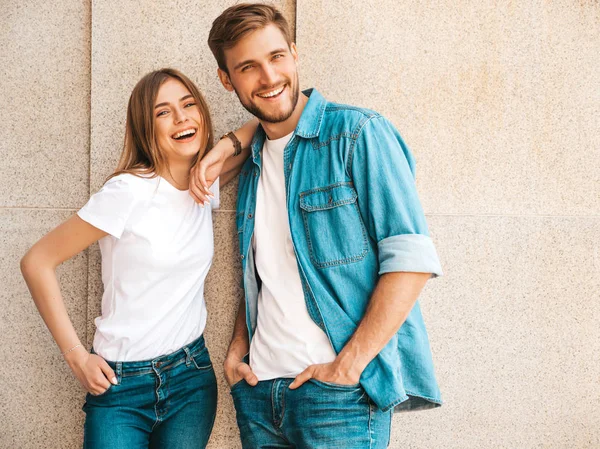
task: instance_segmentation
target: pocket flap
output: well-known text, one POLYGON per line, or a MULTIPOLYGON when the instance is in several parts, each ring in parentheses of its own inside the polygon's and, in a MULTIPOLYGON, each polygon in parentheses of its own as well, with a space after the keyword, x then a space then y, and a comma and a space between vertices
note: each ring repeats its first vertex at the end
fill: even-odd
POLYGON ((300 193, 300 207, 305 211, 310 212, 329 209, 343 205, 356 202, 357 194, 350 182, 342 185, 336 185, 314 189, 300 193))

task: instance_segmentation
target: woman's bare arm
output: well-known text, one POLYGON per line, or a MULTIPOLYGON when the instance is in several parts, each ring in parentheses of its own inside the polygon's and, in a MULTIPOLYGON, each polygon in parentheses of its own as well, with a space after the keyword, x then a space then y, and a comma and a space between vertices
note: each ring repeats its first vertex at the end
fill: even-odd
POLYGON ((221 139, 214 148, 210 151, 191 169, 190 178, 190 193, 197 203, 205 203, 211 195, 209 188, 219 176, 221 186, 223 186, 238 174, 243 164, 250 155, 250 145, 258 124, 258 119, 253 119, 234 132, 236 136, 240 141, 242 146, 242 151, 239 155, 232 157, 234 153, 234 146, 232 141, 227 138, 221 139))
POLYGON ((25 255, 21 261, 21 271, 40 314, 62 353, 72 350, 65 355, 65 359, 86 390, 93 394, 100 394, 109 387, 108 378, 115 384, 114 375, 111 369, 101 357, 89 354, 80 341, 69 317, 61 294, 56 272, 58 265, 79 253, 107 234, 75 215, 41 238, 25 255))

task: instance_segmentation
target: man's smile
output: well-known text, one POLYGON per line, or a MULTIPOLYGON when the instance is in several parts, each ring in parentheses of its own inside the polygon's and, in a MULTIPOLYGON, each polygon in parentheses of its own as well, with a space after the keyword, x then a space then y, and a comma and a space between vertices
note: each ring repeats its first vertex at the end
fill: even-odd
POLYGON ((281 95, 281 94, 284 90, 286 86, 285 84, 281 86, 280 87, 270 91, 262 93, 257 93, 256 95, 264 99, 270 99, 275 98, 281 95))

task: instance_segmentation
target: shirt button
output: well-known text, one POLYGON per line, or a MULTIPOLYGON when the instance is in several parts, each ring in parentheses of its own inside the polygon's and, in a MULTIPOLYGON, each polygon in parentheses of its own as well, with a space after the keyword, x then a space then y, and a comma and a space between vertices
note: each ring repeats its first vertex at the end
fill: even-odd
POLYGON ((249 214, 248 215, 248 219, 252 219, 253 215, 251 213, 249 214))
POLYGON ((240 256, 241 260, 245 259, 244 258, 244 255, 243 254, 240 256))
POLYGON ((292 168, 292 164, 290 163, 288 167, 290 171, 292 168))

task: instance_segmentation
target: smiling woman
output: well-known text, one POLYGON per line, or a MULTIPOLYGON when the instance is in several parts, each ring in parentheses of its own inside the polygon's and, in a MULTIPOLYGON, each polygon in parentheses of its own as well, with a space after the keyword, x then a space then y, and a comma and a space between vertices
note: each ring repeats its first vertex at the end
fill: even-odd
POLYGON ((133 173, 154 176, 162 176, 179 187, 186 186, 190 167, 210 149, 213 139, 212 122, 207 104, 199 90, 185 75, 173 69, 163 69, 148 74, 138 82, 131 95, 128 106, 125 143, 122 155, 116 171, 111 177, 126 173, 133 173))
MULTIPOLYGON (((31 248, 21 261, 21 269, 37 307, 73 373, 88 392, 85 404, 84 448, 205 447, 215 419, 217 395, 216 380, 203 335, 208 316, 204 299, 204 283, 212 261, 214 249, 211 211, 219 205, 219 182, 214 182, 209 201, 202 205, 196 203, 188 191, 190 168, 212 147, 213 133, 209 110, 198 88, 184 75, 173 69, 162 69, 148 74, 137 83, 128 102, 125 143, 117 170, 78 213, 45 236, 31 248), (104 289, 101 315, 95 319, 96 330, 91 351, 83 347, 66 312, 55 272, 57 266, 96 242, 100 245, 104 289)), ((226 165, 220 180, 225 183, 236 174, 244 160, 243 156, 226 165)), ((243 146, 248 146, 257 125, 250 123, 237 131, 243 146)), ((223 139, 217 145, 225 151, 233 146, 230 139, 223 139)))

